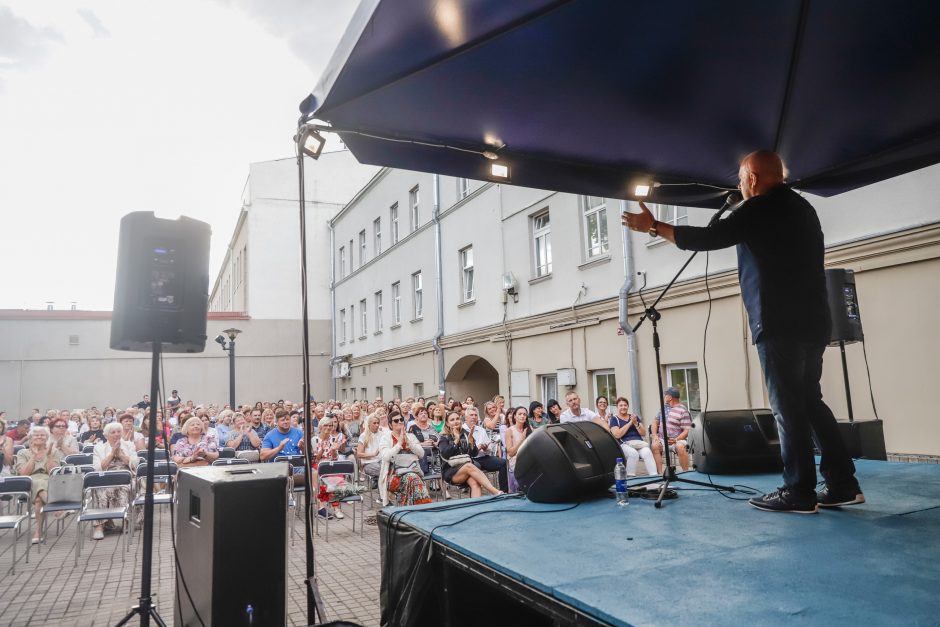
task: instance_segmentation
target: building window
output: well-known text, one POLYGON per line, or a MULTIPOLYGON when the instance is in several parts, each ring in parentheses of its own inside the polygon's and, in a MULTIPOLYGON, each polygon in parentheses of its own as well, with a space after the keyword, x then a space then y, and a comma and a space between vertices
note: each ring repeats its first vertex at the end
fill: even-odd
POLYGON ((547 406, 548 401, 552 399, 558 400, 557 383, 557 374, 549 374, 540 376, 541 400, 547 406))
POLYGON ((392 246, 397 243, 399 238, 398 204, 396 201, 390 208, 390 242, 392 246))
POLYGON ((383 295, 381 290, 374 293, 375 307, 375 324, 376 332, 381 332, 383 328, 383 295))
POLYGON ((376 386, 375 389, 376 395, 376 399, 384 399, 383 392, 383 387, 381 386, 376 386))
POLYGON ((354 247, 354 243, 352 239, 350 239, 348 248, 349 254, 349 274, 352 274, 354 270, 354 255, 355 251, 354 247))
POLYGON ((457 199, 461 200, 465 198, 469 195, 469 179, 465 178, 457 178, 457 199))
POLYGON ((359 234, 359 267, 365 264, 367 259, 366 242, 366 231, 362 230, 359 234))
POLYGON ((679 364, 667 366, 666 379, 667 385, 677 387, 680 392, 681 402, 686 405, 690 412, 701 411, 701 400, 697 364, 693 363, 687 364, 679 364))
POLYGON ((532 218, 533 239, 535 270, 536 277, 548 276, 552 271, 551 234, 550 216, 548 210, 532 218))
POLYGON ((461 302, 469 302, 474 300, 474 271, 473 252, 472 245, 461 250, 459 254, 461 269, 460 286, 461 284, 461 302))
POLYGON ((412 231, 417 230, 420 225, 420 204, 419 187, 417 186, 410 190, 409 197, 409 202, 411 221, 411 227, 412 231))
MULTIPOLYGON (((656 204, 651 208, 658 221, 670 224, 674 226, 684 225, 688 225, 688 208, 671 205, 656 204)), ((660 238, 652 238, 657 240, 660 238)))
POLYGON ((339 258, 340 278, 344 278, 346 274, 346 250, 344 245, 339 248, 339 258))
POLYGON ((363 387, 362 389, 361 387, 361 393, 360 400, 367 400, 368 394, 367 388, 363 387))
POLYGON ((616 380, 614 370, 609 369, 607 370, 598 370, 593 373, 593 377, 595 397, 604 396, 608 399, 608 402, 612 404, 617 397, 616 384, 616 380))
POLYGON ((382 253, 382 249, 381 218, 377 218, 373 221, 374 241, 374 256, 378 256, 382 253))
POLYGON ((346 309, 340 309, 339 314, 339 330, 340 342, 342 343, 346 342, 347 338, 346 327, 346 309))
POLYGON ((591 259, 608 253, 609 249, 608 230, 606 204, 606 199, 592 196, 580 196, 582 209, 583 225, 585 240, 584 246, 587 259, 591 259))
POLYGON ((401 305, 400 282, 396 282, 392 284, 393 314, 393 325, 397 325, 401 323, 401 305))
POLYGON ((360 332, 360 339, 364 339, 367 333, 367 306, 366 299, 362 299, 360 302, 360 313, 361 319, 360 332))
POLYGON ((243 283, 247 280, 247 243, 242 250, 241 269, 242 277, 241 279, 243 283))
POLYGON ((424 388, 423 383, 414 383, 414 395, 415 399, 424 397, 424 388))
POLYGON ((402 385, 393 385, 393 400, 400 401, 402 396, 402 385))
POLYGON ((413 299, 413 319, 416 320, 423 318, 423 290, 422 275, 420 271, 412 275, 413 299))
POLYGON ((356 337, 355 328, 355 306, 350 304, 350 331, 349 338, 351 342, 356 337))

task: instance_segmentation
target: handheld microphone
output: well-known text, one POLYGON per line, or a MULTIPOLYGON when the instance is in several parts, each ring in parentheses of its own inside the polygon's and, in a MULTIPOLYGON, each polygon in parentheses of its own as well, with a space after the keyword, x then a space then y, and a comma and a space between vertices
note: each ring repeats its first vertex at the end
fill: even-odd
POLYGON ((714 216, 712 217, 707 226, 711 227, 716 224, 723 214, 729 209, 733 211, 739 208, 744 202, 740 194, 735 191, 731 191, 727 196, 724 204, 714 216))

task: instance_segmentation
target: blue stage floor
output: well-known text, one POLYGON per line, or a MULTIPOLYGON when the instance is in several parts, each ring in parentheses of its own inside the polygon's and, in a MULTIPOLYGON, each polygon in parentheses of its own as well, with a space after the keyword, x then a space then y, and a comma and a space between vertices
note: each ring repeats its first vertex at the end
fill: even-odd
MULTIPOLYGON (((488 512, 434 532, 435 540, 604 622, 621 625, 764 625, 769 624, 940 625, 940 465, 858 461, 856 469, 868 503, 839 510, 821 510, 818 515, 763 513, 742 501, 732 501, 711 490, 680 488, 680 497, 657 511, 651 501, 633 499, 627 508, 618 508, 612 499, 593 500, 564 511, 570 505, 536 504, 519 498, 496 502, 484 497, 471 506, 436 512, 441 503, 412 508, 401 521, 426 532, 482 512, 488 512)), ((712 476, 716 483, 745 485, 769 492, 781 483, 778 475, 712 476)), ((708 480, 703 474, 687 473, 690 479, 708 480)))

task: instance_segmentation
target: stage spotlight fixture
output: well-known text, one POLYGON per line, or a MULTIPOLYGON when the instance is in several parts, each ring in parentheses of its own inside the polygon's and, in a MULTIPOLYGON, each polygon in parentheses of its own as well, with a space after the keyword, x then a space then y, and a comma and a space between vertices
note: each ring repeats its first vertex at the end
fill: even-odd
POLYGON ((224 347, 225 345, 226 339, 224 335, 220 334, 215 337, 215 341, 219 344, 224 347))
POLYGON ((496 152, 490 150, 486 150, 481 153, 483 157, 489 160, 496 160, 499 158, 496 152))
POLYGON ((311 124, 306 124, 301 129, 297 136, 295 136, 295 141, 299 141, 302 150, 304 154, 316 160, 321 154, 325 144, 325 138, 320 134, 315 126, 311 124))
POLYGON ((646 197, 650 194, 651 186, 648 184, 639 184, 635 186, 635 195, 638 197, 646 197))
POLYGON ((508 164, 495 162, 491 164, 490 169, 491 176, 496 179, 507 182, 510 180, 510 168, 508 164))

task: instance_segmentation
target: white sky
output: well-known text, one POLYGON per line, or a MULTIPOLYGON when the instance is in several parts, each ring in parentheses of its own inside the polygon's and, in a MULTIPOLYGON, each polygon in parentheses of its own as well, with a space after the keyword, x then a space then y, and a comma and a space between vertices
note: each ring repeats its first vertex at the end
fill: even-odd
POLYGON ((84 0, 0 0, 0 269, 0 308, 44 309, 46 301, 54 301, 57 309, 68 309, 72 300, 82 309, 112 309, 120 217, 132 211, 153 211, 160 217, 190 216, 213 226, 209 283, 215 278, 236 221, 249 163, 294 155, 292 139, 301 99, 314 87, 357 5, 356 0, 84 0))

